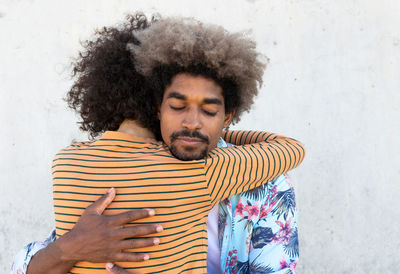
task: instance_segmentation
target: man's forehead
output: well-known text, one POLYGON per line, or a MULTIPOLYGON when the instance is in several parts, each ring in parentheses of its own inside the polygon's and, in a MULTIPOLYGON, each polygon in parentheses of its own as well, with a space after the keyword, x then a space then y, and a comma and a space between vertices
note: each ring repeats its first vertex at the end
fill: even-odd
POLYGON ((194 76, 190 74, 185 73, 176 75, 172 80, 170 85, 166 88, 164 96, 165 99, 173 98, 183 100, 197 100, 204 101, 207 103, 223 103, 224 99, 223 97, 222 88, 213 80, 209 78, 199 75, 194 76))

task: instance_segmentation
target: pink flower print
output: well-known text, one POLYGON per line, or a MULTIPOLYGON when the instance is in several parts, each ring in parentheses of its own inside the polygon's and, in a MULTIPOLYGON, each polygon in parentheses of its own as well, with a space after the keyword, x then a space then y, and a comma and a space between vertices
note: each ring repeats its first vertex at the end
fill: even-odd
POLYGON ((295 272, 295 268, 297 264, 297 261, 292 261, 294 262, 291 262, 289 266, 290 270, 294 273, 295 272))
MULTIPOLYGON (((265 202, 266 206, 269 203, 273 204, 272 203, 271 201, 274 201, 277 194, 277 186, 275 185, 271 188, 270 193, 267 198, 265 202)), ((274 203, 276 203, 275 201, 274 203)))
POLYGON ((280 260, 280 270, 283 269, 287 268, 288 266, 289 268, 289 265, 285 260, 284 258, 281 262, 280 260))
POLYGON ((236 256, 237 250, 235 249, 232 250, 228 252, 228 257, 226 259, 225 269, 225 273, 229 273, 229 270, 233 270, 234 267, 237 263, 237 254, 236 256))
POLYGON ((267 208, 266 207, 265 205, 262 205, 260 209, 260 216, 259 218, 261 219, 267 217, 267 215, 270 214, 268 213, 272 211, 272 207, 273 207, 272 205, 267 208))
POLYGON ((289 268, 293 273, 295 272, 295 268, 297 264, 297 262, 291 260, 289 263, 285 261, 284 257, 280 262, 280 270, 289 268))
POLYGON ((239 201, 236 207, 236 210, 234 216, 237 216, 238 215, 244 218, 244 212, 243 212, 245 209, 245 207, 241 201, 241 199, 239 199, 239 201))
POLYGON ((276 195, 277 191, 277 187, 278 186, 274 185, 271 190, 272 194, 272 198, 273 197, 276 195))
POLYGON ((260 213, 260 209, 257 202, 255 202, 253 206, 249 205, 248 204, 245 208, 245 211, 248 212, 248 220, 250 220, 254 218, 258 217, 259 213, 260 213))
POLYGON ((275 222, 281 227, 280 229, 275 235, 273 239, 273 241, 279 244, 288 244, 293 231, 291 227, 292 223, 292 218, 291 218, 285 223, 278 221, 275 222))

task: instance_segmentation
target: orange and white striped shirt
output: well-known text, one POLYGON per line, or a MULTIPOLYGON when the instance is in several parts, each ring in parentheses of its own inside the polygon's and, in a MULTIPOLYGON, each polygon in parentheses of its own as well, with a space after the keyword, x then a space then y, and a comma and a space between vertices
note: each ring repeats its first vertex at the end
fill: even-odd
MULTIPOLYGON (((226 198, 259 186, 296 167, 304 158, 304 149, 302 144, 293 139, 269 133, 257 131, 230 131, 225 134, 225 141, 238 145, 247 144, 242 146, 226 148, 216 148, 203 160, 181 161, 172 156, 165 144, 149 139, 145 139, 119 132, 107 131, 97 141, 75 144, 59 152, 54 159, 53 166, 54 207, 56 222, 56 229, 58 237, 69 231, 77 221, 87 206, 94 202, 112 186, 116 189, 117 195, 111 205, 105 210, 104 214, 111 215, 134 209, 153 208, 156 212, 155 216, 133 222, 132 224, 161 223, 165 230, 156 236, 160 238, 160 244, 156 246, 129 250, 133 252, 144 252, 150 254, 150 260, 143 262, 116 262, 121 266, 136 273, 154 273, 163 272, 178 273, 185 272, 206 273, 207 242, 206 221, 208 213, 215 204, 226 198)), ((78 262, 70 273, 105 273, 105 263, 78 262)))

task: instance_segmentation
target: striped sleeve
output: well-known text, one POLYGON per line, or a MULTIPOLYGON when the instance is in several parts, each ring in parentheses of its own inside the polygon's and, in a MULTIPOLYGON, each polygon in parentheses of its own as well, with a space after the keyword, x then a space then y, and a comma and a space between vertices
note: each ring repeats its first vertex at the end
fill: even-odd
POLYGON ((206 161, 206 176, 208 183, 208 187, 213 205, 226 198, 249 190, 257 187, 270 181, 296 167, 301 163, 305 155, 304 146, 298 141, 294 139, 266 132, 258 131, 226 131, 223 137, 228 142, 239 146, 226 148, 218 148, 212 151, 206 161))

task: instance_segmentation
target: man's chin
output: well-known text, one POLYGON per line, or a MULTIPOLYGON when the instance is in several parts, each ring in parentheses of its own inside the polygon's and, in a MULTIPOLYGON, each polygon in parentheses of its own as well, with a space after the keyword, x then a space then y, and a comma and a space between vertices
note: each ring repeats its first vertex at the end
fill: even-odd
POLYGON ((180 148, 175 147, 177 146, 172 145, 170 148, 171 154, 178 159, 184 161, 196 160, 200 160, 205 158, 208 152, 208 149, 206 148, 203 149, 198 151, 191 150, 180 148))

